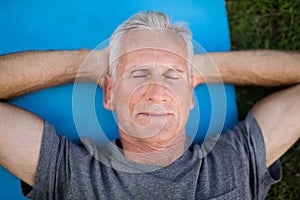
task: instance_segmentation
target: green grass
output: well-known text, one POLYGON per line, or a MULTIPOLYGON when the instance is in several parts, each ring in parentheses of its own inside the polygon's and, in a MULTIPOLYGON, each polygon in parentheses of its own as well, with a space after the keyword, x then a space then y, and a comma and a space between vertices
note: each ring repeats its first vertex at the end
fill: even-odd
MULTIPOLYGON (((231 44, 232 50, 253 49, 275 49, 296 50, 300 50, 300 0, 226 0, 231 37, 231 44)), ((281 182, 272 187, 267 197, 268 200, 300 200, 300 143, 299 140, 281 159, 283 170, 283 178, 281 182)), ((237 96, 239 111, 239 115, 240 119, 244 118, 256 101, 271 93, 282 88, 265 88, 248 86, 246 87, 237 87, 237 96)))

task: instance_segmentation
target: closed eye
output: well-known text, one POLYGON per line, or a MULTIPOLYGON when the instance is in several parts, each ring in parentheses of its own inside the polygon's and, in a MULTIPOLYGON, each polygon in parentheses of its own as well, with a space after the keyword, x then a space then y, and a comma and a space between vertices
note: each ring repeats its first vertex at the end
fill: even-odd
POLYGON ((150 75, 150 71, 147 69, 136 69, 132 71, 131 70, 130 76, 133 78, 141 78, 148 77, 150 75))
POLYGON ((182 75, 181 75, 180 71, 178 71, 174 69, 168 69, 163 75, 164 77, 170 79, 175 80, 180 79, 182 75))

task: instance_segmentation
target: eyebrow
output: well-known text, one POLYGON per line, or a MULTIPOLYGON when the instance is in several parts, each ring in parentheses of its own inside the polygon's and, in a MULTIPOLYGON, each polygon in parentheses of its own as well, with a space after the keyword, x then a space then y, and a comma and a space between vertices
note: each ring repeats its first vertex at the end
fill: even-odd
POLYGON ((129 69, 129 73, 133 73, 137 71, 149 71, 148 67, 147 69, 146 66, 142 65, 143 66, 137 66, 133 68, 130 70, 129 69))

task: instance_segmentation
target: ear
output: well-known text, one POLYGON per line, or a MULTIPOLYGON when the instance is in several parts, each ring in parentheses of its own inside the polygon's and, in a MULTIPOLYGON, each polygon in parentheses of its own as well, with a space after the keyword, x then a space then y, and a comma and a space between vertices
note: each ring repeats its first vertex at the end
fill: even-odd
POLYGON ((193 109, 195 104, 194 97, 194 90, 197 85, 195 85, 195 78, 192 74, 191 81, 191 87, 190 85, 191 89, 190 106, 190 109, 193 109))
POLYGON ((104 100, 103 104, 106 109, 108 110, 112 110, 114 109, 113 106, 113 91, 112 87, 113 89, 113 84, 112 79, 109 75, 105 75, 103 91, 104 91, 104 100))
POLYGON ((195 103, 194 98, 193 91, 192 89, 190 100, 190 110, 194 108, 195 103))
POLYGON ((191 78, 191 83, 190 85, 191 89, 190 87, 191 92, 190 105, 190 110, 194 108, 195 104, 194 92, 195 88, 197 85, 195 85, 196 79, 195 81, 195 76, 192 75, 191 78))
POLYGON ((195 85, 196 81, 195 76, 193 74, 191 77, 191 85, 194 89, 196 87, 196 83, 195 85))

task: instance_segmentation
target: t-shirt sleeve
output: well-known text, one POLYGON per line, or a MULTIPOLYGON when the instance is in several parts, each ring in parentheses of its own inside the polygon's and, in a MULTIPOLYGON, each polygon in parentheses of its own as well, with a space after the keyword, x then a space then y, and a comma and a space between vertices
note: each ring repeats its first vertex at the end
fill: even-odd
MULTIPOLYGON (((58 198, 58 195, 66 195, 68 190, 68 185, 70 185, 72 175, 80 170, 80 165, 72 164, 77 162, 76 159, 80 160, 81 158, 88 157, 89 155, 84 148, 74 144, 69 141, 64 137, 58 136, 53 126, 46 122, 45 121, 38 165, 37 170, 35 178, 35 185, 30 192, 24 183, 21 184, 25 197, 32 199, 53 199, 58 198)), ((66 199, 62 196, 60 196, 61 199, 66 199)))
POLYGON ((226 140, 227 145, 230 145, 237 152, 241 155, 247 167, 249 172, 249 176, 253 191, 259 199, 264 199, 271 185, 275 184, 281 180, 282 174, 281 165, 279 160, 273 163, 270 167, 266 168, 266 155, 264 139, 259 125, 251 112, 250 112, 244 121, 240 123, 230 131, 224 134, 226 136, 222 139, 226 140))

